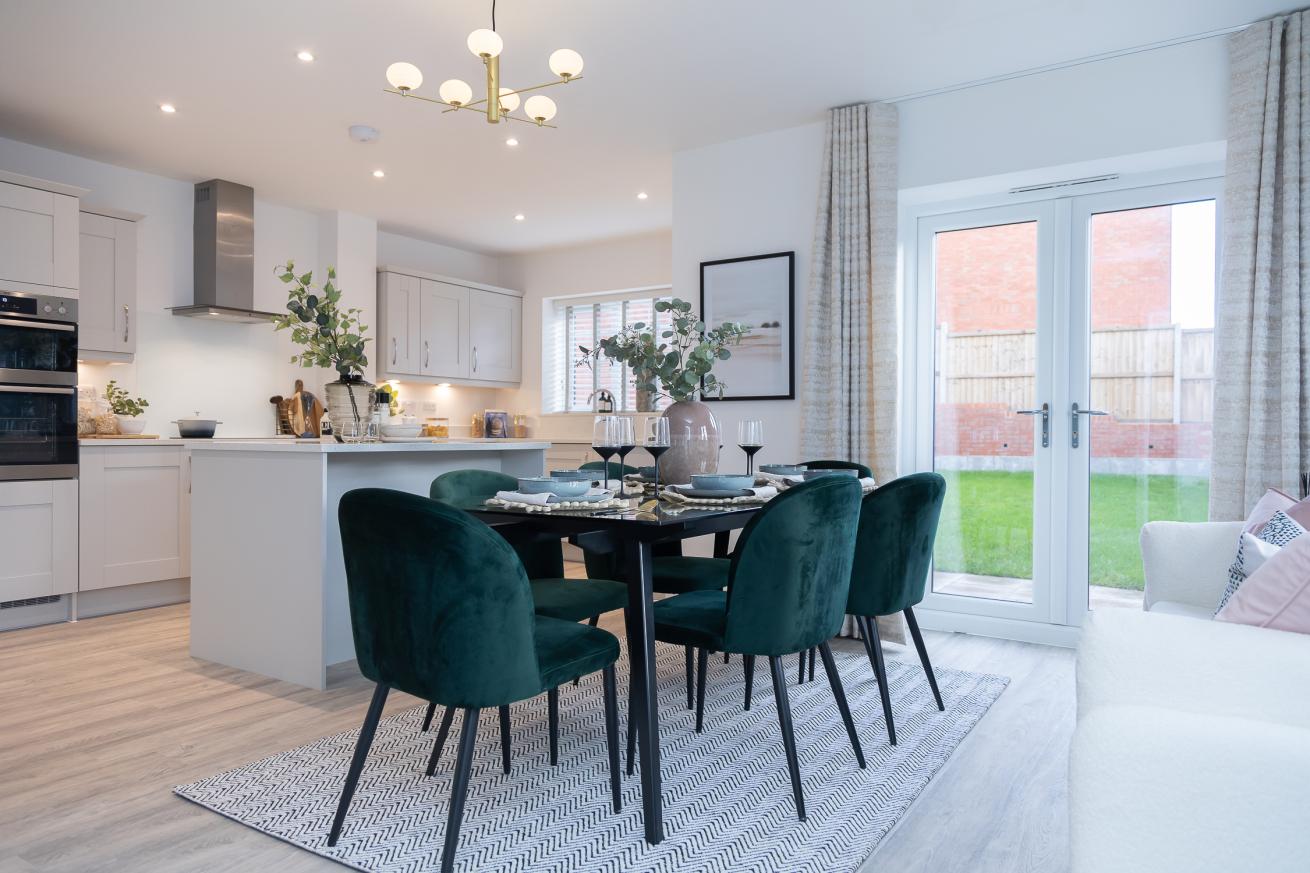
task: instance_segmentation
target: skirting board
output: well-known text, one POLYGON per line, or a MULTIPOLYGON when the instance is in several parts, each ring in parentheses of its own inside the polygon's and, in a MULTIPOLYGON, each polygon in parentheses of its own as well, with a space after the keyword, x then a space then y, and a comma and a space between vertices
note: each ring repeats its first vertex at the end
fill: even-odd
POLYGON ((0 610, 0 632, 65 622, 186 602, 190 600, 190 579, 184 578, 88 591, 61 596, 57 602, 0 610), (76 601, 76 617, 73 611, 76 601))

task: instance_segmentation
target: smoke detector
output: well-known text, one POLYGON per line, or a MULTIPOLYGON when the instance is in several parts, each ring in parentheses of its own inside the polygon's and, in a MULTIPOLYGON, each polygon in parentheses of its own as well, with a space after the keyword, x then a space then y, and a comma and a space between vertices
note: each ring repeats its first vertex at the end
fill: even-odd
POLYGON ((363 124, 355 124, 348 127, 348 132, 351 139, 356 142, 363 143, 369 143, 377 140, 380 136, 380 131, 372 126, 363 124))

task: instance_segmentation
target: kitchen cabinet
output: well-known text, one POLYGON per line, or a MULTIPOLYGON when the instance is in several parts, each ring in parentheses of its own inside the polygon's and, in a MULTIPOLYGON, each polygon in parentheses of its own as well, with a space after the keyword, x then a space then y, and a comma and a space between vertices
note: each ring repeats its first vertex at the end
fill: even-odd
POLYGON ((77 589, 78 509, 78 481, 72 479, 0 482, 0 576, 0 603, 70 593, 77 589))
POLYGON ((80 273, 79 316, 79 356, 92 360, 131 361, 135 352, 137 328, 135 320, 137 309, 137 226, 134 220, 83 211, 80 215, 79 252, 80 273))
POLYGON ((76 297, 79 284, 78 227, 79 195, 83 190, 8 173, 0 173, 0 287, 8 290, 76 297))
POLYGON ((149 446, 82 446, 80 466, 80 531, 78 589, 83 591, 188 577, 190 573, 190 456, 185 445, 149 446))
POLYGON ((382 364, 377 378, 509 387, 522 381, 522 298, 517 292, 453 280, 443 277, 399 271, 386 267, 379 272, 379 310, 381 314, 382 364))

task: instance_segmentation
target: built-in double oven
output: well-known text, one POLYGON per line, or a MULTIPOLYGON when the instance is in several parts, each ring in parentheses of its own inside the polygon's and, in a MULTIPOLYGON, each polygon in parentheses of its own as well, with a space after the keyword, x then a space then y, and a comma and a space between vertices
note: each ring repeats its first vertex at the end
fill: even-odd
POLYGON ((65 298, 0 290, 0 480, 76 478, 78 467, 77 404, 77 301, 65 298))

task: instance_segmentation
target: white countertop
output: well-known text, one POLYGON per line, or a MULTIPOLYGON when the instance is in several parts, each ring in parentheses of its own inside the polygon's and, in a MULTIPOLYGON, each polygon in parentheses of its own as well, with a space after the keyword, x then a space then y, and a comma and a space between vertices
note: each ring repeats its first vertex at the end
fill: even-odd
POLYGON ((489 452, 543 450, 550 448, 549 441, 529 439, 452 439, 433 442, 387 442, 354 444, 288 439, 268 439, 264 440, 187 440, 193 451, 252 452, 267 452, 313 454, 363 453, 367 454, 449 452, 489 452))

